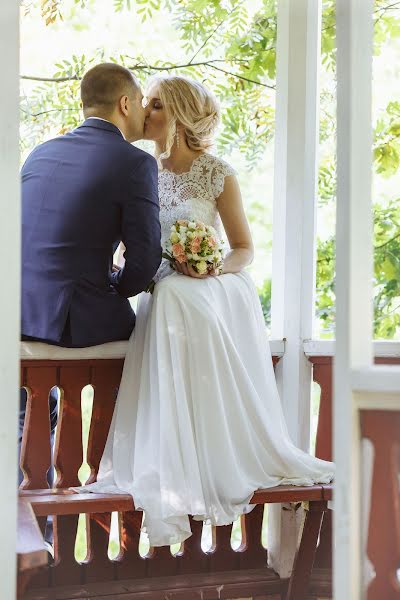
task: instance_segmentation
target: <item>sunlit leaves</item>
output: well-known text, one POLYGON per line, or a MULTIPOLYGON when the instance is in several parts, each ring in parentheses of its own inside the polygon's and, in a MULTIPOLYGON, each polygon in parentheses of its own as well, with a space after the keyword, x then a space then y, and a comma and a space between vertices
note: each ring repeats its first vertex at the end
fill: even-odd
MULTIPOLYGON (((24 152, 55 132, 64 133, 77 125, 82 117, 79 102, 79 79, 91 65, 106 60, 115 61, 132 69, 143 85, 153 73, 178 73, 201 80, 215 92, 222 105, 222 122, 218 139, 218 153, 225 154, 236 148, 245 155, 250 169, 265 155, 266 147, 274 138, 277 18, 276 0, 261 0, 258 14, 252 14, 247 0, 110 0, 111 11, 135 11, 144 22, 160 11, 168 16, 176 28, 177 55, 187 57, 174 64, 165 60, 161 51, 158 59, 149 64, 145 48, 136 55, 110 56, 105 47, 90 56, 78 55, 67 56, 55 66, 53 76, 57 82, 41 82, 21 100, 21 145, 24 152)), ((377 205, 374 212, 375 262, 374 280, 375 290, 374 320, 375 334, 380 337, 393 337, 400 328, 399 306, 400 302, 400 200, 384 206, 377 205)), ((374 126, 374 167, 379 176, 387 178, 400 173, 400 103, 395 98, 379 116, 374 126)), ((334 302, 335 252, 334 239, 317 241, 317 316, 323 324, 323 335, 334 335, 334 302)), ((400 0, 374 0, 375 55, 390 40, 400 40, 400 0)), ((323 68, 334 73, 336 65, 336 27, 335 0, 323 0, 321 46, 323 68)), ((331 76, 332 84, 322 91, 320 106, 320 145, 332 146, 336 135, 335 79, 331 76)), ((336 197, 336 160, 325 152, 321 158, 318 177, 319 203, 323 210, 333 207, 336 197)), ((23 0, 25 11, 33 8, 40 10, 48 27, 56 26, 63 13, 74 2, 63 0, 23 0)), ((271 284, 267 281, 260 292, 265 313, 269 315, 271 284)), ((75 0, 74 14, 76 19, 81 9, 94 10, 95 0, 75 0)), ((263 220, 262 210, 255 205, 251 218, 263 220)))
POLYGON ((271 323, 271 283, 272 285, 271 279, 266 279, 263 284, 258 290, 258 294, 260 299, 264 317, 268 329, 270 329, 271 323))
POLYGON ((375 0, 374 15, 374 38, 375 46, 374 48, 375 54, 379 54, 383 44, 392 38, 398 38, 400 35, 400 22, 398 15, 400 8, 400 3, 393 0, 375 0))
POLYGON ((55 22, 57 19, 62 18, 60 7, 61 3, 61 0, 41 0, 41 14, 45 21, 46 25, 49 25, 55 22))
MULTIPOLYGON (((394 337, 400 325, 400 197, 383 207, 377 204, 374 207, 374 307, 374 337, 387 339, 394 337)), ((329 337, 334 333, 335 313, 335 295, 334 290, 335 268, 335 254, 334 239, 330 238, 324 242, 318 241, 317 254, 317 305, 316 309, 317 317, 323 325, 323 334, 329 337)))
POLYGON ((374 210, 375 261, 374 265, 375 287, 374 311, 375 319, 375 333, 377 337, 389 338, 394 336, 400 323, 400 197, 383 208, 376 206, 374 210))
MULTIPOLYGON (((169 7, 165 5, 169 3, 162 0, 137 0, 133 3, 138 7, 136 9, 138 14, 141 15, 143 21, 147 20, 152 16, 154 12, 160 10, 162 4, 164 9, 169 7)), ((121 10, 121 5, 126 5, 130 10, 131 4, 131 0, 114 0, 115 6, 117 10, 121 10)))

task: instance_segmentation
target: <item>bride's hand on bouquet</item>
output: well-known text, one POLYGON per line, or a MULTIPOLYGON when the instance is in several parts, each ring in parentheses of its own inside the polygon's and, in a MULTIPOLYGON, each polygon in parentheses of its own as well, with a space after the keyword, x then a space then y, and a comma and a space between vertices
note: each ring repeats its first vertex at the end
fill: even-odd
POLYGON ((214 269, 212 271, 205 274, 199 274, 190 264, 184 263, 180 263, 175 260, 174 268, 177 272, 191 277, 200 279, 204 279, 211 276, 215 276, 219 275, 218 270, 214 269))

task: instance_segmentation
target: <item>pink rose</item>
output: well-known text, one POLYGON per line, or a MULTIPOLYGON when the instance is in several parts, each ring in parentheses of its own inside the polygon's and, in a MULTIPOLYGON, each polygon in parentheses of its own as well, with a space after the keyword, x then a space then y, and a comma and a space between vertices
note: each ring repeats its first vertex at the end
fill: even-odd
POLYGON ((192 241, 190 247, 191 251, 193 254, 197 254, 199 252, 201 245, 201 241, 202 241, 200 237, 194 237, 192 241))
POLYGON ((217 244, 217 240, 213 237, 209 237, 207 241, 210 248, 215 248, 217 244))
POLYGON ((177 223, 182 226, 186 226, 188 225, 188 221, 186 220, 177 220, 177 223))
POLYGON ((177 244, 172 245, 172 252, 174 257, 176 258, 179 256, 185 255, 185 251, 183 245, 179 243, 175 243, 177 244))

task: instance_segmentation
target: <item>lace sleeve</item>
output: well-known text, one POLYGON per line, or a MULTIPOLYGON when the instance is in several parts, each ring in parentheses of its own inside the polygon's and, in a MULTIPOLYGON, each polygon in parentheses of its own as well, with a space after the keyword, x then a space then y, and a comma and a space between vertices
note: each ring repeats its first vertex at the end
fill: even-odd
POLYGON ((211 185, 214 198, 218 198, 223 191, 224 187, 224 181, 226 176, 236 175, 236 170, 224 161, 219 159, 214 162, 212 167, 211 178, 211 185))

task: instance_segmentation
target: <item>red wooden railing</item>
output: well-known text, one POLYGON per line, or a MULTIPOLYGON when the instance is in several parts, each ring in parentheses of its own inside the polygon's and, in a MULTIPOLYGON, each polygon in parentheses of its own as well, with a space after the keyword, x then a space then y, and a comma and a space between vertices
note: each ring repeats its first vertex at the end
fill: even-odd
MULTIPOLYGON (((367 600, 400 600, 400 583, 398 573, 400 569, 400 402, 398 411, 361 410, 361 438, 367 438, 372 442, 374 451, 374 461, 372 479, 371 501, 367 550, 368 555, 377 576, 369 584, 367 592, 367 600)), ((313 379, 321 387, 319 429, 316 446, 316 455, 327 460, 332 460, 332 431, 331 420, 333 396, 332 387, 332 357, 315 356, 309 358, 313 365, 313 379)), ((331 556, 331 514, 328 513, 323 523, 321 534, 321 541, 315 566, 329 566, 331 556)), ((400 357, 380 357, 375 359, 376 364, 400 365, 400 357)))
MULTIPOLYGON (((169 547, 153 549, 143 559, 138 552, 142 513, 134 511, 120 512, 120 553, 114 561, 108 558, 111 513, 87 514, 87 558, 81 565, 75 561, 74 554, 78 517, 74 515, 57 516, 54 520, 54 564, 32 579, 26 598, 39 598, 45 588, 59 589, 67 585, 99 584, 99 590, 104 590, 104 582, 121 582, 121 589, 135 591, 135 599, 143 600, 139 593, 142 588, 145 600, 146 584, 150 577, 153 593, 158 585, 161 595, 166 576, 175 575, 178 589, 188 573, 192 583, 207 572, 209 584, 224 590, 221 598, 238 597, 238 591, 243 588, 243 597, 261 600, 279 599, 284 588, 277 575, 265 569, 267 552, 261 543, 264 506, 260 506, 242 518, 242 543, 236 551, 231 548, 231 526, 214 528, 212 550, 206 553, 201 550, 202 523, 192 522, 193 535, 182 546, 177 555, 172 556, 169 547), (227 578, 225 571, 243 572, 251 568, 248 580, 227 578)), ((54 461, 57 473, 55 488, 63 488, 79 484, 78 475, 83 459, 81 411, 81 391, 88 383, 95 389, 87 453, 87 460, 91 469, 90 482, 95 479, 110 423, 123 364, 123 359, 84 360, 22 360, 21 382, 30 391, 20 463, 26 476, 21 487, 26 490, 47 487, 46 473, 50 465, 50 428, 48 410, 48 397, 51 387, 58 386, 61 390, 60 415, 54 454, 54 461)), ((377 573, 377 579, 371 584, 368 600, 400 598, 395 581, 395 570, 400 564, 399 491, 396 475, 399 469, 400 416, 389 415, 393 420, 390 429, 374 415, 363 414, 363 435, 370 438, 378 450, 374 473, 369 544, 369 554, 377 573), (384 596, 377 582, 391 580, 391 596, 384 596), (382 468, 386 475, 380 480, 382 468), (381 547, 386 548, 382 558, 381 547)), ((313 365, 314 380, 321 386, 320 414, 317 436, 316 455, 329 460, 332 456, 332 357, 309 357, 313 365)), ((330 583, 325 576, 331 565, 331 520, 325 516, 315 565, 322 574, 314 587, 320 596, 330 596, 330 583)), ((400 363, 400 359, 378 361, 400 363)), ((42 528, 46 518, 38 517, 42 528)))

